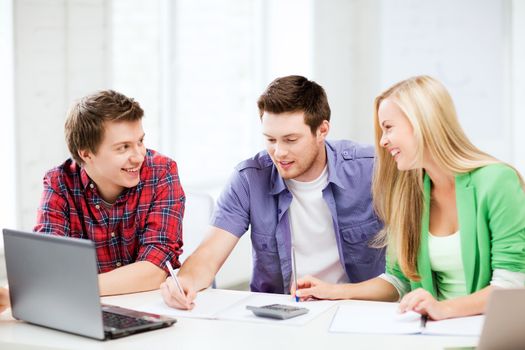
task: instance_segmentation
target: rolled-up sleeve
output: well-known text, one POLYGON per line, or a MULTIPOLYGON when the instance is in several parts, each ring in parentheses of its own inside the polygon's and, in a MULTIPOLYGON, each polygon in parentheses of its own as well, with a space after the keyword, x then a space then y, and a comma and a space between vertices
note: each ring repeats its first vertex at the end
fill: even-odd
POLYGON ((393 285, 396 289, 401 299, 406 293, 411 292, 411 286, 410 281, 402 272, 395 258, 394 260, 387 251, 386 264, 386 272, 379 277, 385 280, 393 285))
POLYGON ((247 180, 242 172, 235 171, 228 184, 223 190, 219 198, 211 221, 211 225, 229 232, 240 238, 248 229, 250 221, 250 198, 247 180))
POLYGON ((182 223, 184 211, 185 196, 179 179, 176 162, 170 161, 165 176, 160 176, 156 186, 152 205, 148 214, 146 227, 140 238, 140 244, 137 261, 148 261, 168 272, 165 265, 165 261, 170 261, 175 268, 179 267, 180 263, 178 258, 181 253, 182 241, 182 223))
POLYGON ((496 174, 492 180, 497 186, 491 189, 487 196, 486 204, 491 234, 491 264, 492 270, 500 269, 504 270, 525 273, 525 195, 518 177, 515 171, 509 167, 504 167, 496 174))

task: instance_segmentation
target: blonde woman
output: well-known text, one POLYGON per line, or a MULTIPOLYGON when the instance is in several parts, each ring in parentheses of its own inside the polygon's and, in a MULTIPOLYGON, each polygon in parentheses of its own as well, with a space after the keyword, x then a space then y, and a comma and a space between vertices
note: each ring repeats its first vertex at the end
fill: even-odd
POLYGON ((459 124, 451 97, 441 83, 429 76, 418 76, 397 83, 376 98, 374 119, 375 131, 376 161, 373 184, 374 205, 385 226, 379 234, 375 243, 387 245, 388 260, 385 273, 379 277, 357 284, 331 285, 309 276, 299 280, 297 295, 303 298, 343 299, 347 298, 388 301, 400 301, 400 312, 412 310, 437 320, 483 313, 490 293, 494 288, 523 287, 525 282, 525 197, 523 181, 516 170, 475 147, 468 139, 459 124))

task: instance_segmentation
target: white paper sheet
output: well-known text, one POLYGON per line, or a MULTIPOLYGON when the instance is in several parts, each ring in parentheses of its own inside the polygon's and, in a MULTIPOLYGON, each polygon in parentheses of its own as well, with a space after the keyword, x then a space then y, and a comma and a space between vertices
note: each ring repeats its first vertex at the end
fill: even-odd
POLYGON ((297 302, 289 295, 257 293, 252 293, 249 297, 236 304, 231 308, 221 313, 220 319, 234 320, 237 321, 263 323, 271 323, 275 324, 299 326, 304 325, 332 307, 339 301, 315 301, 297 302), (259 306, 269 305, 270 304, 281 304, 309 308, 309 313, 285 320, 280 320, 255 316, 252 311, 246 309, 246 305, 259 306))
POLYGON ((340 305, 333 319, 329 330, 333 332, 358 333, 387 334, 415 334, 421 332, 421 315, 412 312, 403 314, 398 314, 398 304, 396 303, 362 302, 356 301, 344 305, 340 305))
POLYGON ((250 322, 267 323, 277 323, 285 325, 303 325, 310 321, 337 303, 337 301, 319 301, 297 302, 289 295, 276 294, 256 293, 234 291, 215 289, 209 289, 197 294, 195 301, 195 307, 192 311, 174 309, 168 306, 160 299, 154 302, 143 305, 134 309, 142 311, 175 317, 182 317, 208 319, 221 319, 250 322), (254 315, 252 311, 246 309, 246 305, 261 306, 275 303, 304 307, 310 309, 307 314, 299 316, 286 320, 282 320, 258 317, 254 315))
POLYGON ((443 320, 439 321, 427 321, 423 334, 442 335, 474 336, 480 336, 485 317, 482 314, 477 316, 463 317, 443 320))
POLYGON ((428 321, 425 327, 422 326, 420 315, 414 312, 409 312, 402 314, 397 313, 399 303, 365 302, 353 301, 350 304, 340 305, 333 319, 329 330, 333 332, 356 333, 381 334, 419 334, 473 336, 479 336, 481 332, 484 316, 478 316, 466 317, 436 321, 428 321))
POLYGON ((217 319, 221 312, 229 308, 250 296, 250 292, 229 291, 217 289, 207 289, 197 294, 195 301, 195 306, 193 310, 180 310, 172 308, 166 305, 161 298, 154 302, 146 304, 136 308, 138 310, 158 314, 174 317, 182 317, 208 319, 217 319))

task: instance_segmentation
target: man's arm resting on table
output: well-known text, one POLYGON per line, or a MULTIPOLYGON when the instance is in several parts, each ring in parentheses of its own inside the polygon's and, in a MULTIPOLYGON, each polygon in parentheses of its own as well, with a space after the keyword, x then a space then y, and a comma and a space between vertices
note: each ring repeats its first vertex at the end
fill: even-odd
POLYGON ((137 261, 137 262, 117 268, 109 272, 99 274, 99 287, 101 296, 131 293, 157 289, 161 283, 165 280, 167 275, 165 271, 159 267, 148 261, 137 261))
POLYGON ((355 299, 362 300, 385 301, 393 302, 399 300, 399 294, 396 288, 390 283, 379 277, 373 278, 369 280, 358 283, 334 284, 324 282, 312 276, 307 276, 302 278, 298 279, 298 290, 296 291, 292 288, 291 293, 299 296, 302 300, 306 300, 311 297, 322 299, 331 299, 335 300, 342 299, 355 299))

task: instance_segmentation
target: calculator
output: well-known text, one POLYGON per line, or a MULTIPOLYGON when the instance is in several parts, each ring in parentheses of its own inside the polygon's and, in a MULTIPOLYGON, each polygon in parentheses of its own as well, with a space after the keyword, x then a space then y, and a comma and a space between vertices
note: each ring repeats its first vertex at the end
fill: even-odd
POLYGON ((291 306, 282 304, 269 304, 271 305, 259 306, 246 306, 246 309, 251 310, 256 316, 263 317, 278 319, 282 320, 291 318, 308 313, 309 309, 308 308, 291 306))

